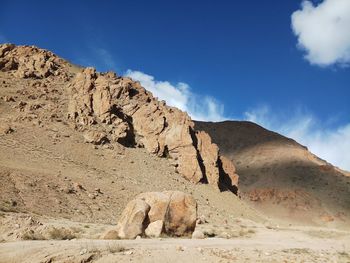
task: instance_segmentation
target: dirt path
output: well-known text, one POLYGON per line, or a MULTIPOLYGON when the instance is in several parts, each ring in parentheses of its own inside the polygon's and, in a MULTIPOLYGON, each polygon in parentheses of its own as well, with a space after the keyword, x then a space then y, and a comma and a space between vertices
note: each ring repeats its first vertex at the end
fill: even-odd
POLYGON ((350 234, 345 232, 333 232, 326 230, 305 229, 301 230, 275 230, 267 229, 250 238, 224 239, 215 238, 199 240, 187 239, 154 239, 120 240, 113 241, 101 240, 44 241, 28 241, 12 242, 0 244, 0 262, 109 262, 328 262, 350 262, 350 234))

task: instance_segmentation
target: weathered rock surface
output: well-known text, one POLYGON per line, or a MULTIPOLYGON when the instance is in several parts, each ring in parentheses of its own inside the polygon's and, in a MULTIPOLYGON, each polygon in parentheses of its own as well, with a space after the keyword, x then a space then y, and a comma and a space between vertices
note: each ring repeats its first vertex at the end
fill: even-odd
POLYGON ((108 231, 104 234, 101 237, 101 239, 111 240, 116 239, 118 239, 118 232, 114 230, 110 230, 108 231))
POLYGON ((203 231, 199 230, 196 229, 193 233, 192 235, 192 239, 204 239, 205 237, 205 233, 204 235, 203 231))
POLYGON ((231 170, 223 171, 219 158, 219 148, 211 142, 210 136, 204 132, 196 132, 192 121, 186 113, 157 100, 137 82, 133 81, 129 78, 118 77, 113 73, 98 73, 92 68, 87 68, 78 74, 69 86, 69 97, 68 118, 74 122, 77 129, 84 130, 96 127, 107 134, 108 141, 121 143, 127 146, 132 146, 136 145, 143 146, 151 153, 159 156, 172 158, 178 172, 193 183, 206 182, 219 188, 220 184, 232 181, 220 177, 234 177, 238 175, 230 174, 231 170))
POLYGON ((162 233, 164 224, 163 220, 158 220, 149 224, 147 228, 145 229, 145 233, 147 237, 154 237, 152 238, 160 237, 162 233))
POLYGON ((186 235, 193 232, 195 225, 197 217, 197 203, 191 195, 182 192, 176 191, 167 191, 163 192, 156 192, 142 193, 135 198, 143 200, 151 206, 150 210, 148 214, 148 218, 150 223, 160 220, 164 221, 164 232, 169 235, 181 236, 186 235))
POLYGON ((4 44, 0 46, 0 71, 14 71, 14 76, 22 78, 36 78, 40 79, 45 78, 51 75, 58 75, 64 72, 60 70, 63 60, 59 58, 51 52, 45 50, 39 49, 33 46, 23 46, 17 47, 12 44, 4 44))
POLYGON ((221 185, 228 188, 231 191, 237 194, 238 194, 238 183, 239 177, 236 173, 236 169, 231 160, 224 156, 220 156, 219 159, 219 164, 221 167, 221 172, 225 175, 220 177, 222 181, 221 185))
POLYGON ((150 207, 146 202, 140 199, 136 199, 129 202, 124 210, 118 223, 116 229, 119 238, 124 239, 133 239, 140 235, 144 234, 144 222, 149 211, 150 207))
POLYGON ((107 141, 106 135, 104 133, 96 131, 91 130, 89 131, 88 131, 84 134, 84 138, 85 142, 90 143, 97 144, 101 144, 107 141))
POLYGON ((133 200, 129 202, 122 214, 121 218, 118 223, 117 229, 118 237, 124 239, 132 239, 139 235, 145 235, 149 237, 157 237, 163 234, 170 236, 187 236, 191 235, 195 228, 197 216, 197 204, 195 200, 191 195, 176 191, 166 191, 164 192, 153 192, 143 193, 139 195, 133 200))

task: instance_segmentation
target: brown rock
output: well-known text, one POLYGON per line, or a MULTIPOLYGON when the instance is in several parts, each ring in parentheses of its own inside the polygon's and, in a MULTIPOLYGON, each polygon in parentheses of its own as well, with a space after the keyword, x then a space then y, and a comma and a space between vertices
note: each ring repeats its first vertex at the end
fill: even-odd
POLYGON ((118 233, 118 237, 122 239, 135 239, 138 235, 142 235, 145 229, 144 222, 149 211, 150 207, 144 200, 136 199, 129 202, 126 207, 122 213, 121 217, 117 225, 116 232, 118 233))
POLYGON ((9 124, 5 123, 0 123, 0 134, 9 134, 14 132, 14 130, 9 124))
POLYGON ((221 164, 221 169, 220 182, 222 185, 222 187, 227 188, 233 192, 237 194, 238 192, 238 183, 239 177, 236 173, 236 169, 234 165, 231 160, 230 160, 224 156, 220 156, 219 160, 219 164, 221 164))
POLYGON ((203 164, 205 168, 206 173, 206 177, 209 184, 219 187, 219 179, 218 158, 218 154, 219 150, 216 144, 212 143, 210 137, 206 132, 202 131, 201 131, 196 134, 198 142, 198 150, 203 161, 203 164))
POLYGON ((101 239, 110 240, 114 239, 118 239, 118 232, 114 230, 111 230, 107 232, 101 236, 101 239))
POLYGON ((15 102, 15 99, 11 96, 4 96, 3 99, 5 102, 15 102))
POLYGON ((49 51, 44 50, 31 46, 17 46, 10 44, 0 45, 0 71, 10 71, 14 70, 14 76, 22 78, 38 78, 42 79, 52 75, 56 76, 62 74, 63 72, 60 67, 62 60, 49 51))
POLYGON ((102 144, 107 141, 107 139, 106 134, 105 134, 101 132, 95 131, 89 130, 91 131, 87 131, 84 135, 84 140, 86 143, 90 143, 98 145, 98 144, 102 144))

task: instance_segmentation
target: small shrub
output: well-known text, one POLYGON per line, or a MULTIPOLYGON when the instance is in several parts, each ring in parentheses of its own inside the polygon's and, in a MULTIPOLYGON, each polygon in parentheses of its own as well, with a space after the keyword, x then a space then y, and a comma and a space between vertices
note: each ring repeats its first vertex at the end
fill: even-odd
POLYGON ((76 238, 76 237, 70 230, 63 228, 60 229, 53 227, 51 231, 50 229, 49 236, 51 239, 60 240, 68 240, 76 238))
POLYGON ((26 232, 22 235, 22 239, 25 240, 45 240, 45 237, 40 233, 38 233, 33 230, 30 230, 26 232))
POLYGON ((119 244, 111 243, 113 244, 108 244, 107 247, 107 251, 111 253, 115 253, 122 252, 126 250, 126 248, 119 244))
POLYGON ((255 234, 256 232, 254 229, 250 229, 246 232, 249 234, 255 234))

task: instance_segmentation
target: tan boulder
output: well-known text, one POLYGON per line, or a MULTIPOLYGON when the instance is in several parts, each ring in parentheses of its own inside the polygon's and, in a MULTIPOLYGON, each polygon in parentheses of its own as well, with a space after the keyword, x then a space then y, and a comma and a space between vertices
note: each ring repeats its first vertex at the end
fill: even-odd
POLYGON ((192 233, 195 227, 197 215, 197 204, 195 200, 191 195, 182 193, 182 192, 175 191, 170 193, 171 197, 170 198, 170 202, 167 211, 165 219, 165 224, 164 228, 166 233, 171 235, 180 236, 192 233))
POLYGON ((151 237, 156 238, 161 236, 163 229, 164 224, 163 220, 158 220, 149 224, 145 230, 145 233, 147 237, 151 237))
POLYGON ((167 210, 170 200, 170 195, 166 192, 147 192, 145 193, 139 194, 136 198, 144 201, 150 206, 150 210, 148 213, 148 218, 149 222, 154 222, 159 220, 163 220, 164 221, 167 210))
POLYGON ((118 232, 114 230, 110 230, 108 231, 99 238, 109 240, 117 239, 119 238, 118 233, 118 232))
POLYGON ((160 220, 164 221, 164 233, 171 236, 181 236, 188 235, 192 233, 195 227, 197 215, 197 204, 194 198, 190 195, 182 192, 176 191, 167 191, 163 192, 152 192, 140 194, 135 198, 143 200, 150 205, 150 210, 148 214, 148 218, 150 223, 160 220))
POLYGON ((122 239, 135 239, 138 235, 142 235, 144 233, 145 225, 145 220, 150 209, 150 206, 144 201, 140 199, 136 199, 129 202, 126 207, 122 213, 121 217, 117 225, 116 232, 118 233, 118 237, 122 239))
POLYGON ((205 237, 205 235, 203 231, 201 230, 195 229, 195 230, 192 234, 192 239, 204 239, 205 237))
MULTIPOLYGON (((139 236, 158 237, 162 235, 162 234, 170 236, 191 236, 196 224, 197 212, 197 203, 191 195, 176 191, 167 191, 163 192, 149 192, 140 194, 133 200, 129 202, 124 210, 118 223, 116 231, 118 238, 125 239, 133 239, 139 236)), ((116 233, 106 234, 101 237, 106 238, 115 234, 116 233)))

